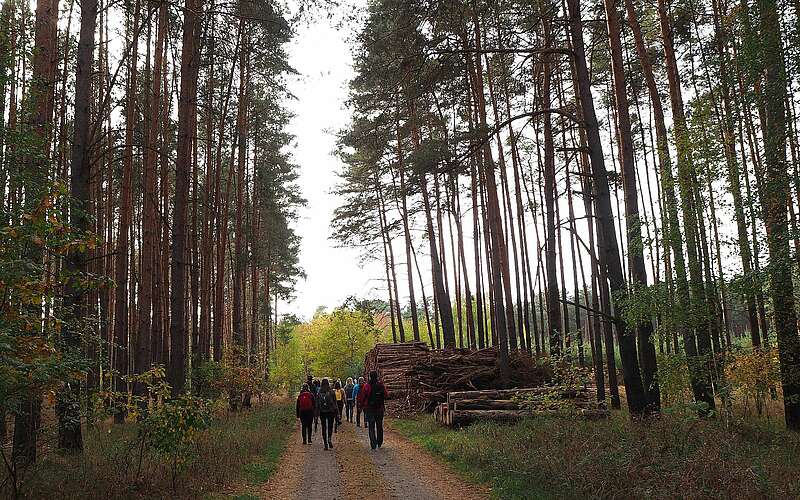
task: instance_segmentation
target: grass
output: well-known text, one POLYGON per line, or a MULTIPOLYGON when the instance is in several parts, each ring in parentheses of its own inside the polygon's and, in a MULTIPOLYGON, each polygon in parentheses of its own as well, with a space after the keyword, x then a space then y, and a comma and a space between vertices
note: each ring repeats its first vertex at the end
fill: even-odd
MULTIPOLYGON (((263 451, 255 461, 244 466, 244 470, 249 484, 254 485, 265 483, 272 475, 276 471, 278 463, 285 447, 287 439, 277 439, 268 443, 263 451)), ((283 435, 288 439, 289 432, 283 435)))
MULTIPOLYGON (((85 448, 83 454, 71 456, 48 452, 28 475, 24 489, 25 496, 32 498, 88 499, 95 498, 204 498, 241 483, 255 485, 267 481, 274 471, 294 425, 293 407, 284 402, 273 402, 234 414, 226 414, 215 419, 210 428, 198 435, 189 459, 179 467, 175 490, 172 489, 170 460, 145 451, 140 468, 138 463, 139 451, 134 445, 136 434, 135 425, 103 426, 85 432, 85 448)), ((254 498, 245 494, 239 498, 254 498)))
POLYGON ((508 426, 485 421, 458 431, 447 429, 435 423, 430 416, 393 421, 393 427, 473 480, 489 484, 496 499, 594 498, 800 498, 800 437, 766 423, 742 424, 726 429, 720 422, 666 415, 644 423, 630 421, 624 413, 617 413, 608 421, 588 421, 566 418, 547 418, 527 419, 508 426))

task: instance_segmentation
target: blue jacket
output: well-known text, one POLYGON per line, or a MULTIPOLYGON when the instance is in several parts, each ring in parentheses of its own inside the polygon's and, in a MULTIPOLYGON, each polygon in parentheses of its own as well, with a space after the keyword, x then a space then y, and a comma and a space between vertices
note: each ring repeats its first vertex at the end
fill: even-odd
POLYGON ((358 395, 360 388, 360 384, 356 383, 353 388, 352 395, 352 399, 355 401, 357 401, 358 395))

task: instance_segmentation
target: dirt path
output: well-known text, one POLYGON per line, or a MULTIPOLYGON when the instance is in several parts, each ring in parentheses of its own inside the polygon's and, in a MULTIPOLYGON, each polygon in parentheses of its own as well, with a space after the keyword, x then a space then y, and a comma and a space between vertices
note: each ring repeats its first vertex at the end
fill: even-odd
POLYGON ((275 474, 259 493, 262 498, 330 500, 335 499, 393 499, 414 500, 443 499, 476 500, 489 498, 489 490, 467 483, 444 465, 435 460, 417 446, 398 434, 387 429, 383 446, 380 450, 370 451, 368 434, 365 428, 356 428, 354 424, 344 423, 333 437, 334 450, 324 451, 320 432, 315 433, 313 445, 303 445, 298 427, 290 439, 290 443, 275 474))

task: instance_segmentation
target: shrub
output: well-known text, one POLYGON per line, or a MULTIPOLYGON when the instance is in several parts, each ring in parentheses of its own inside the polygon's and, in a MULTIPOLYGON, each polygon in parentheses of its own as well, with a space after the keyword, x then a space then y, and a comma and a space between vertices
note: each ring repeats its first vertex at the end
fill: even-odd
POLYGON ((755 349, 748 352, 741 352, 731 355, 727 364, 725 371, 726 378, 731 385, 732 396, 743 398, 745 413, 749 414, 750 409, 749 402, 753 401, 758 415, 762 414, 767 395, 780 383, 780 377, 777 350, 765 350, 755 349))

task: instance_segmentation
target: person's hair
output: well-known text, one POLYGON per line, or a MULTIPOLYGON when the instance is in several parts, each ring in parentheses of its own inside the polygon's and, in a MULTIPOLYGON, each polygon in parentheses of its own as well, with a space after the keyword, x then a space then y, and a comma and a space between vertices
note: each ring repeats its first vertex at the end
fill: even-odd
POLYGON ((363 375, 362 377, 358 377, 358 383, 360 384, 364 384, 365 381, 363 375))
POLYGON ((327 378, 323 378, 321 384, 321 391, 324 392, 330 390, 330 383, 328 379, 327 378))
POLYGON ((341 389, 342 385, 340 380, 337 380, 334 385, 334 388, 337 389, 341 389))
POLYGON ((301 392, 305 391, 309 391, 310 389, 308 384, 306 383, 304 383, 301 389, 301 392))
POLYGON ((320 385, 320 381, 319 379, 315 379, 313 382, 313 383, 315 386, 319 386, 320 385))
POLYGON ((307 378, 307 380, 311 380, 313 379, 312 375, 308 375, 307 378))
POLYGON ((353 383, 353 379, 352 377, 348 377, 346 381, 346 384, 351 384, 353 383))
POLYGON ((370 383, 374 383, 378 381, 378 375, 377 371, 374 371, 374 370, 370 372, 369 377, 370 383))

